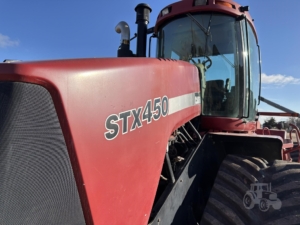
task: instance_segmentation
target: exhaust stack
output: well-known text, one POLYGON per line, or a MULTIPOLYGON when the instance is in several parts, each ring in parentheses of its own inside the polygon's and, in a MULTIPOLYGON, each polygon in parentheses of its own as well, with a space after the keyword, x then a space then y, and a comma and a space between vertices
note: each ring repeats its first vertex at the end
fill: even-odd
POLYGON ((121 34, 121 44, 118 50, 118 57, 129 57, 133 56, 132 52, 130 50, 130 29, 127 23, 123 21, 120 21, 115 28, 115 30, 116 32, 121 34))
POLYGON ((139 57, 146 57, 147 37, 147 26, 149 23, 150 13, 152 10, 148 4, 142 3, 140 4, 138 4, 135 9, 136 13, 136 24, 138 25, 137 32, 137 51, 136 56, 139 57))
POLYGON ((121 34, 121 45, 122 43, 127 44, 129 45, 130 35, 130 29, 127 23, 123 21, 122 21, 120 22, 119 22, 115 28, 115 30, 116 32, 121 34))

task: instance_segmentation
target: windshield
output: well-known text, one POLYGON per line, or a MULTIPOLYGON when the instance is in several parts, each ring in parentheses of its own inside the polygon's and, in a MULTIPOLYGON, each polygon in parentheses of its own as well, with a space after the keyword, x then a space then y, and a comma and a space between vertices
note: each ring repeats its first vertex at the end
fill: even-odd
POLYGON ((239 21, 232 17, 221 14, 212 13, 204 14, 188 14, 183 17, 174 20, 159 29, 158 38, 157 57, 183 60, 195 64, 199 69, 201 77, 202 107, 202 114, 212 116, 235 117, 239 117, 243 116, 244 103, 247 98, 244 90, 248 80, 244 78, 244 64, 241 26, 239 21))

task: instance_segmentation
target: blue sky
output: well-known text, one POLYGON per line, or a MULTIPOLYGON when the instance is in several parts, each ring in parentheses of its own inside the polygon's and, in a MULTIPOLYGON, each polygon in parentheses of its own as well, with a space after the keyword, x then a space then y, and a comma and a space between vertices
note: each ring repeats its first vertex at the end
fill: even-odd
MULTIPOLYGON (((33 0, 29 1, 19 0, 1 1, 0 16, 0 60, 8 59, 35 60, 70 58, 109 57, 115 57, 120 40, 120 36, 113 30, 117 23, 123 20, 129 24, 132 36, 136 30, 134 6, 142 2, 135 0, 123 1, 119 0, 111 1, 89 0, 85 1, 75 0, 68 0, 60 1, 56 0, 48 1, 33 0)), ((300 44, 299 40, 300 34, 300 14, 298 10, 300 6, 300 0, 283 1, 279 0, 266 1, 252 0, 240 0, 239 3, 250 6, 250 13, 254 19, 261 48, 263 80, 262 89, 262 96, 300 113, 300 44)), ((165 6, 174 2, 170 0, 147 1, 153 10, 150 16, 150 26, 154 26, 159 11, 165 6)), ((279 111, 262 103, 258 108, 262 111, 279 111)), ((131 49, 135 52, 135 43, 134 40, 131 44, 131 49)), ((154 45, 152 51, 154 57, 154 45)))

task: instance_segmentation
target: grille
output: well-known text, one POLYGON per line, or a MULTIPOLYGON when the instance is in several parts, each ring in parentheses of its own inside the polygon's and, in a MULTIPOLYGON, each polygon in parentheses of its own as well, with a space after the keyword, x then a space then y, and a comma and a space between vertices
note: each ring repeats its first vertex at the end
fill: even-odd
POLYGON ((0 82, 0 224, 69 224, 85 224, 81 204, 65 142, 52 99, 48 91, 44 88, 38 85, 14 82, 0 82))

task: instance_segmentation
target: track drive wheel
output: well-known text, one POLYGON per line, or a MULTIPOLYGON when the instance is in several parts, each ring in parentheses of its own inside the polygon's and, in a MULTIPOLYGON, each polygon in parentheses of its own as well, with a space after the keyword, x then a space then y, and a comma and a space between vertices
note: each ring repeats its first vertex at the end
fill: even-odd
POLYGON ((300 224, 300 164, 296 163, 279 160, 269 162, 263 159, 254 157, 235 155, 227 155, 220 167, 203 214, 199 224, 264 224, 300 224), (264 187, 268 184, 272 195, 277 194, 277 199, 275 202, 268 199, 268 192, 265 196, 259 197, 257 187, 264 187), (250 189, 254 184, 253 190, 250 189))

